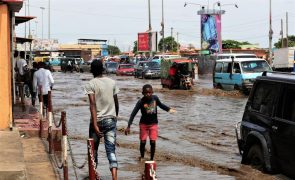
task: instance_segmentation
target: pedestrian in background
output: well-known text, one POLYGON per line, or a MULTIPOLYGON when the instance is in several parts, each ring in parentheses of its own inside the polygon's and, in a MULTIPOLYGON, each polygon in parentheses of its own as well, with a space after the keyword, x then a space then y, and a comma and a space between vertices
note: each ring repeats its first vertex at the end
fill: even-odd
POLYGON ((32 106, 36 107, 35 106, 36 94, 36 92, 34 92, 33 84, 33 80, 34 74, 38 69, 38 65, 37 62, 33 62, 32 65, 32 69, 30 69, 30 86, 29 84, 31 96, 32 106))
POLYGON ((86 85, 84 89, 89 98, 90 107, 91 119, 89 130, 89 137, 94 139, 94 154, 96 165, 97 163, 97 153, 100 140, 103 136, 105 146, 106 154, 109 162, 109 166, 112 176, 113 180, 117 180, 117 174, 118 164, 116 156, 115 148, 116 142, 117 118, 119 110, 119 105, 117 95, 119 93, 119 89, 117 86, 115 81, 107 77, 103 77, 102 74, 104 69, 101 60, 94 60, 91 64, 91 73, 93 74, 94 78, 86 85))
MULTIPOLYGON (((16 63, 15 70, 17 74, 17 81, 25 82, 26 78, 25 80, 25 73, 27 70, 27 63, 25 59, 25 53, 26 52, 22 51, 20 53, 19 52, 20 58, 16 60, 16 63)), ((15 53, 14 57, 16 58, 18 57, 18 53, 16 50, 15 53)))
MULTIPOLYGON (((51 91, 52 88, 54 83, 54 80, 50 71, 44 68, 46 64, 43 62, 39 62, 38 65, 39 69, 34 73, 33 78, 33 93, 34 91, 37 95, 37 92, 39 92, 39 88, 42 87, 43 100, 44 106, 46 109, 48 106, 48 91, 51 91)), ((38 94, 39 100, 40 98, 40 94, 38 94)))
POLYGON ((149 137, 150 141, 150 160, 153 160, 154 158, 155 151, 156 147, 156 142, 158 135, 158 127, 157 106, 158 106, 162 109, 170 113, 174 113, 177 111, 174 109, 169 107, 162 103, 161 102, 159 98, 155 95, 153 95, 153 89, 151 85, 149 84, 145 84, 142 89, 142 92, 143 96, 137 103, 133 110, 129 119, 127 128, 125 130, 125 135, 128 135, 130 132, 130 128, 135 116, 140 109, 142 115, 140 119, 140 125, 139 123, 140 133, 140 161, 144 159, 145 148, 147 137, 149 137))

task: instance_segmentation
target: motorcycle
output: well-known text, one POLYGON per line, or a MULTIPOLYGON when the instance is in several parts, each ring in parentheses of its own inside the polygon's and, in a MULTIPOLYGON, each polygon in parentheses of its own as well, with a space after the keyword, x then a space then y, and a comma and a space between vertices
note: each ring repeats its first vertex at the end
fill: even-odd
POLYGON ((181 74, 180 77, 180 81, 182 88, 185 88, 183 89, 187 90, 191 89, 192 85, 192 77, 191 79, 190 75, 185 75, 181 74))

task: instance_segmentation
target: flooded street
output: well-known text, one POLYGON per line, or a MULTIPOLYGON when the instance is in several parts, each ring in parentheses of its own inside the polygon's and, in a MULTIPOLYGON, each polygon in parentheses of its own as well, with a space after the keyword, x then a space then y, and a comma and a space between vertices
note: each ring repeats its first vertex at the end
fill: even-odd
MULTIPOLYGON (((119 179, 141 179, 141 175, 144 169, 144 163, 138 161, 139 153, 139 125, 140 111, 137 115, 133 122, 130 135, 125 136, 123 131, 126 126, 130 115, 138 99, 142 97, 141 90, 142 86, 148 83, 152 85, 154 89, 154 94, 158 96, 163 103, 176 109, 177 114, 170 114, 158 108, 159 130, 159 137, 157 144, 155 159, 157 166, 157 179, 204 179, 284 179, 279 176, 266 175, 249 167, 240 164, 241 156, 239 155, 234 130, 235 124, 241 120, 247 98, 237 92, 224 92, 212 89, 211 77, 200 77, 196 80, 194 89, 190 91, 162 89, 159 78, 155 80, 137 79, 133 77, 127 77, 111 75, 110 77, 117 81, 120 91, 118 96, 120 105, 117 140, 119 146, 117 148, 117 155, 119 163, 119 169, 118 173, 119 179)), ((90 115, 88 102, 88 98, 83 91, 83 87, 93 76, 88 73, 66 73, 55 72, 53 75, 56 82, 53 91, 53 106, 55 117, 57 120, 61 111, 66 111, 67 115, 68 132, 74 157, 79 167, 83 163, 87 152, 85 139, 87 139, 90 115)), ((98 171, 103 179, 111 179, 103 143, 99 148, 99 158, 98 171)), ((82 169, 77 169, 77 173, 78 179, 85 179, 88 175, 87 165, 82 169)), ((70 163, 70 175, 74 180, 75 174, 70 163)), ((145 148, 149 151, 149 142, 145 148)), ((150 154, 146 153, 146 161, 150 154)))

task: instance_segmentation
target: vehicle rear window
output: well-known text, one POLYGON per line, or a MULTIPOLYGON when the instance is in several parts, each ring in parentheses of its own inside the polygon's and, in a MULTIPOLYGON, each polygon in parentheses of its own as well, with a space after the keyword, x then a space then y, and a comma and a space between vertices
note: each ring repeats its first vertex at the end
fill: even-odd
POLYGON ((278 107, 276 117, 283 119, 290 120, 294 122, 295 122, 295 87, 285 87, 282 94, 281 98, 280 98, 278 107))
POLYGON ((148 62, 147 65, 148 67, 153 68, 160 68, 160 64, 156 62, 148 62))
POLYGON ((252 109, 253 109, 260 112, 261 113, 268 116, 272 114, 272 111, 273 103, 275 99, 274 97, 276 96, 278 86, 273 83, 263 82, 259 82, 256 86, 252 99, 252 106, 251 104, 252 109))

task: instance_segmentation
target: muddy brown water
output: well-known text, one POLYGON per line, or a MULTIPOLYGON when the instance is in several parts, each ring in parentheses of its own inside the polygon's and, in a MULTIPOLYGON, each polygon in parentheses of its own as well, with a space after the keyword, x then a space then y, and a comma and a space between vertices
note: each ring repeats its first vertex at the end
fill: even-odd
MULTIPOLYGON (((148 80, 131 77, 110 75, 110 78, 116 80, 120 89, 119 97, 120 109, 118 121, 117 148, 117 155, 119 163, 118 177, 123 180, 128 179, 140 179, 144 169, 144 163, 138 161, 139 153, 139 131, 138 124, 140 115, 140 111, 136 117, 131 128, 132 133, 126 137, 123 133, 130 115, 138 99, 142 97, 141 90, 142 86, 147 83, 152 85, 154 89, 154 94, 158 95, 161 101, 167 105, 173 107, 177 110, 177 114, 170 114, 160 109, 158 110, 159 126, 159 137, 156 151, 157 175, 158 179, 270 179, 287 179, 283 176, 279 175, 267 175, 255 170, 248 166, 240 165, 241 157, 238 152, 234 128, 236 123, 240 121, 242 117, 244 108, 247 98, 238 92, 217 90, 212 89, 211 76, 205 76, 197 78, 193 89, 188 91, 182 90, 174 90, 162 89, 159 79, 148 80)), ((55 119, 59 119, 61 110, 67 112, 68 133, 71 139, 70 142, 74 158, 78 166, 82 165, 85 160, 87 151, 86 146, 90 115, 87 95, 83 93, 83 86, 93 77, 88 73, 67 73, 55 72, 53 74, 55 81, 53 92, 53 105, 55 119)), ((97 170, 103 179, 111 179, 103 143, 99 148, 99 162, 97 170)), ((87 179, 88 170, 87 165, 82 169, 76 169, 77 179, 87 179)), ((76 176, 69 157, 69 171, 71 179, 75 179, 76 176)), ((146 160, 148 160, 149 154, 149 146, 147 142, 146 160)))

